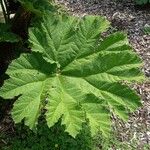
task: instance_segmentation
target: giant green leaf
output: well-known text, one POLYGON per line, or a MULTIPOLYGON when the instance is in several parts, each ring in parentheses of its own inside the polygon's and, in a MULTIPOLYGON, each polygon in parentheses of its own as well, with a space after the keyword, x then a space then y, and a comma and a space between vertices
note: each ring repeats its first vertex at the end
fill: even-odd
POLYGON ((130 82, 135 81, 140 81, 144 79, 144 77, 140 70, 142 63, 140 59, 132 50, 128 43, 126 36, 122 33, 116 33, 109 36, 102 40, 99 40, 100 34, 108 29, 109 23, 104 18, 97 16, 87 16, 81 19, 73 18, 75 17, 60 16, 54 17, 50 15, 42 19, 37 27, 30 29, 30 36, 29 40, 31 43, 33 52, 30 54, 24 54, 19 58, 13 61, 6 72, 11 77, 5 83, 0 92, 0 95, 6 99, 10 99, 15 96, 19 96, 19 98, 15 103, 12 112, 13 119, 17 123, 24 119, 25 124, 29 126, 32 129, 36 127, 37 122, 41 109, 46 109, 46 118, 49 128, 61 119, 62 124, 66 126, 66 131, 74 137, 77 135, 82 128, 82 124, 88 120, 91 128, 92 135, 95 135, 98 131, 102 132, 104 136, 108 136, 111 128, 111 123, 110 118, 112 112, 125 121, 128 117, 128 112, 135 111, 138 106, 140 106, 140 99, 138 95, 126 85, 121 82, 126 81, 130 82))

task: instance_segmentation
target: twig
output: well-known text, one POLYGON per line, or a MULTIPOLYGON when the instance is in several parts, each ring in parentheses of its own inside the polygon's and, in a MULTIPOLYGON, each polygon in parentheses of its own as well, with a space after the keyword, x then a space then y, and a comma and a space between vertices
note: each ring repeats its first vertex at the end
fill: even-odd
POLYGON ((4 17, 6 24, 8 21, 7 15, 3 2, 3 0, 0 0, 0 2, 2 9, 4 17))
POLYGON ((6 8, 7 21, 9 22, 10 21, 10 17, 8 5, 8 1, 7 0, 3 0, 6 8))

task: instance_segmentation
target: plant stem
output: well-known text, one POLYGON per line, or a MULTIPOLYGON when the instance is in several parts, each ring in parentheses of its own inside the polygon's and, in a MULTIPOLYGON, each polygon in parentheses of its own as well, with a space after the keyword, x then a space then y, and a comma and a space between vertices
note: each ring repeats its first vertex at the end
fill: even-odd
POLYGON ((6 10, 7 19, 8 23, 10 20, 10 16, 9 11, 8 4, 7 0, 3 0, 5 4, 6 10))
POLYGON ((0 0, 0 2, 2 9, 5 21, 6 24, 8 21, 7 15, 3 2, 3 0, 0 0))

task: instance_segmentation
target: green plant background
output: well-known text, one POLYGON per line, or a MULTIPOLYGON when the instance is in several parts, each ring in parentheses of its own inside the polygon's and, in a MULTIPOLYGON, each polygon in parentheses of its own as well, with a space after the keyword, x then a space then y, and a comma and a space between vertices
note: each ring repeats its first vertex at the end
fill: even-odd
POLYGON ((145 4, 150 3, 150 0, 135 0, 136 2, 136 4, 141 5, 145 4))
POLYGON ((81 133, 75 139, 70 136, 64 131, 64 127, 60 125, 60 121, 53 127, 52 128, 48 128, 44 119, 42 119, 41 121, 40 119, 38 126, 37 125, 37 130, 38 131, 34 132, 28 129, 28 127, 27 127, 22 124, 18 124, 16 127, 16 132, 14 133, 15 134, 10 136, 6 135, 1 135, 1 138, 5 139, 5 140, 7 143, 7 145, 1 145, 0 149, 5 150, 90 150, 94 148, 94 144, 93 142, 90 134, 88 125, 85 124, 81 133))

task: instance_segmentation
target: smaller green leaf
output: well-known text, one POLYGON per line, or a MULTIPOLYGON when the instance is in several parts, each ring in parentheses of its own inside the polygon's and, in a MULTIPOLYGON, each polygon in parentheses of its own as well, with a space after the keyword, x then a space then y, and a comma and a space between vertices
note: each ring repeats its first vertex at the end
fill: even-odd
POLYGON ((36 14, 37 15, 41 15, 46 12, 49 11, 54 11, 55 9, 56 8, 52 5, 51 1, 52 2, 51 0, 18 0, 22 5, 25 9, 36 14))
POLYGON ((143 5, 149 3, 150 3, 150 0, 135 0, 137 2, 135 3, 139 5, 143 5))
POLYGON ((19 36, 18 36, 10 31, 10 26, 4 23, 0 23, 0 42, 7 42, 14 43, 19 41, 20 40, 19 36))
POLYGON ((144 30, 144 33, 148 35, 150 35, 150 25, 146 25, 143 30, 144 30))

